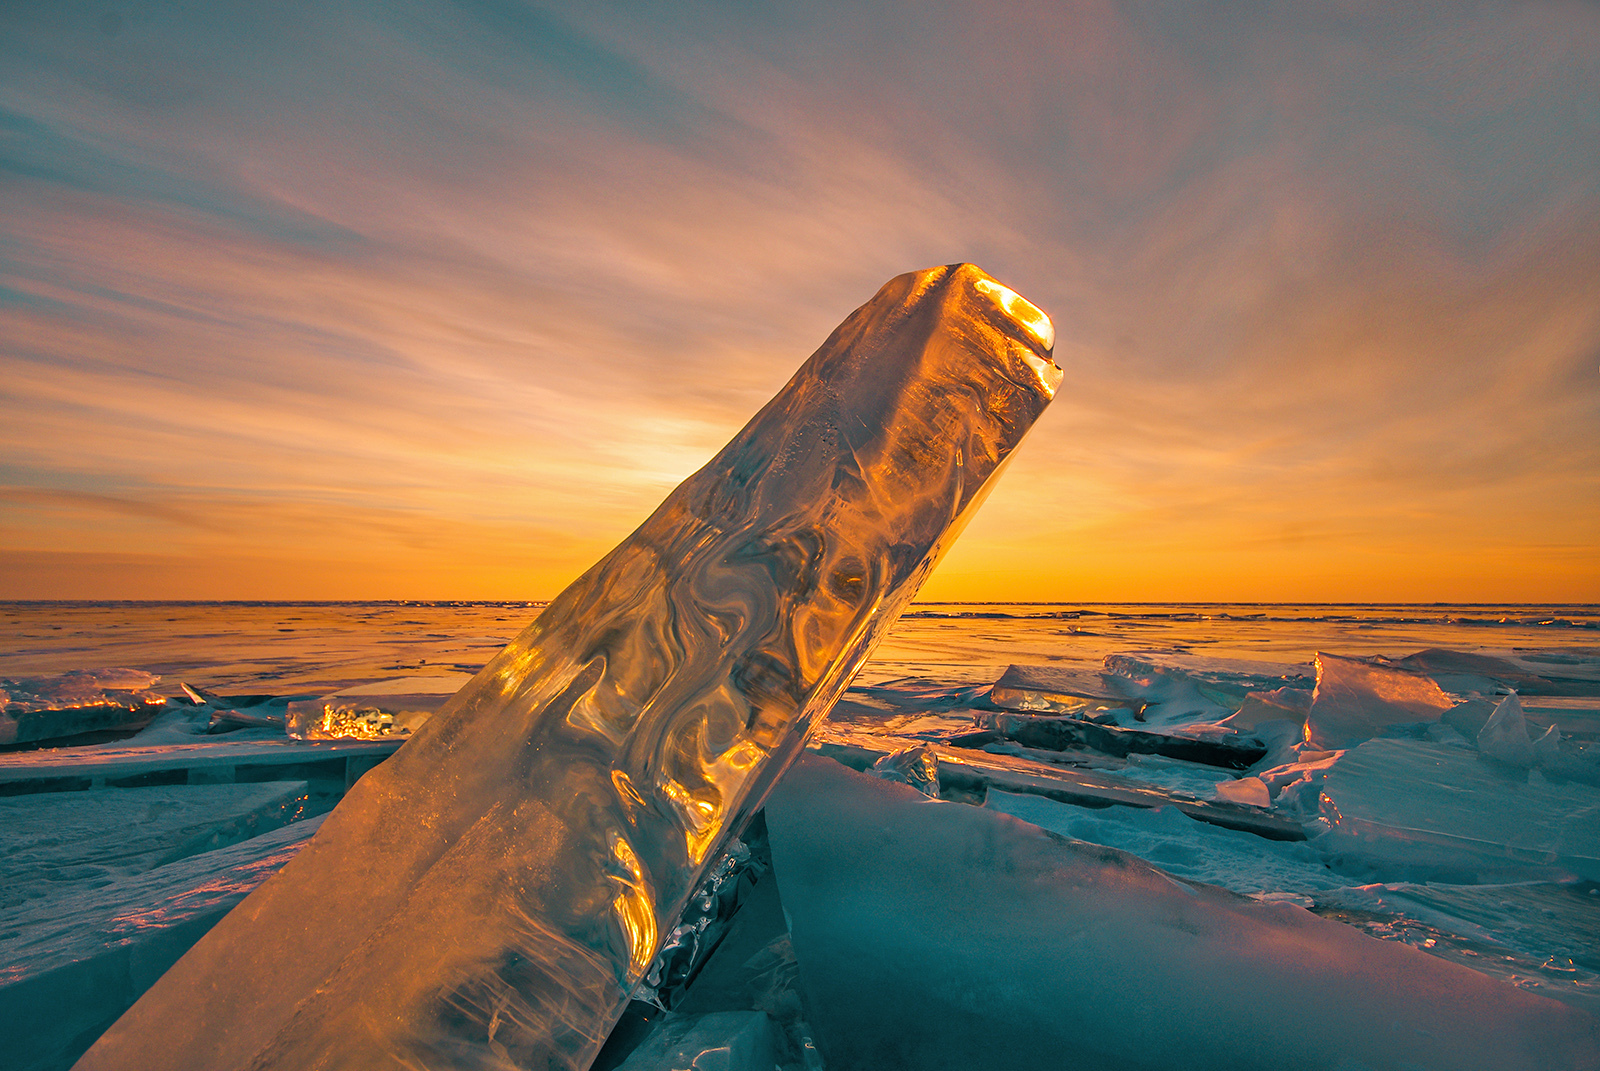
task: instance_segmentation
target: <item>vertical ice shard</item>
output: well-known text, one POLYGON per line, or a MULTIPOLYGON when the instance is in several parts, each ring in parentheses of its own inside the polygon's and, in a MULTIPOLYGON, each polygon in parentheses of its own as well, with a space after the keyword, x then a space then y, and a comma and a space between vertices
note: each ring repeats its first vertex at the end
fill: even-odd
POLYGON ((569 588, 383 766, 361 780, 299 857, 226 918, 83 1057, 80 1068, 133 1068, 159 1053, 164 1068, 585 1068, 726 836, 741 826, 977 506, 984 487, 1048 402, 1062 375, 1050 359, 1054 329, 1040 311, 969 264, 900 275, 849 317, 735 440, 671 494, 642 526, 569 588))

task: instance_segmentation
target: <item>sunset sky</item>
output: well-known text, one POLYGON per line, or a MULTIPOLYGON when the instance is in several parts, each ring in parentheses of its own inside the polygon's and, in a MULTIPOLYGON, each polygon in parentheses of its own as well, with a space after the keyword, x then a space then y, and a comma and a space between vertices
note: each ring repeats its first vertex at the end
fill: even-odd
POLYGON ((735 432, 847 314, 896 273, 971 260, 1052 314, 1066 382, 925 594, 927 598, 1063 600, 1600 601, 1600 3, 892 3, 540 5, 509 0, 320 0, 300 3, 7 0, 0 26, 0 598, 548 598, 604 553, 735 432))

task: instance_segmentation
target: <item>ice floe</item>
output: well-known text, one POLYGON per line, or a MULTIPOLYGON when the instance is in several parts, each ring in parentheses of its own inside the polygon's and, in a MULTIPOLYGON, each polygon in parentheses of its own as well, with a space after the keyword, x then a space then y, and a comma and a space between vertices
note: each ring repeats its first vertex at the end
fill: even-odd
POLYGON ((1482 754, 1511 765, 1526 768, 1552 766, 1560 764, 1560 732, 1553 724, 1536 737, 1530 737, 1526 717, 1518 696, 1513 692, 1499 703, 1476 736, 1477 747, 1482 754))
POLYGON ((126 735, 148 724, 167 699, 152 690, 161 677, 141 670, 119 668, 73 671, 58 675, 15 679, 0 678, 0 745, 15 745, 75 738, 97 733, 126 735))

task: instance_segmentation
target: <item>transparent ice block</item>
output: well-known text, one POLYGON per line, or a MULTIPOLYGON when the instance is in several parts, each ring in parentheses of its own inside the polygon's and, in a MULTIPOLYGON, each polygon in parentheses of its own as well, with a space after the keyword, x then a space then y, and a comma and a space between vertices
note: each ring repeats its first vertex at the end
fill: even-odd
POLYGON ((586 1068, 725 838, 738 831, 969 518, 991 478, 1047 404, 1062 375, 1050 359, 1054 329, 1040 311, 969 264, 900 275, 848 318, 729 445, 672 493, 641 527, 573 584, 386 763, 361 780, 295 860, 219 924, 82 1058, 81 1069, 144 1067, 155 1051, 166 1069, 463 1067, 586 1068))

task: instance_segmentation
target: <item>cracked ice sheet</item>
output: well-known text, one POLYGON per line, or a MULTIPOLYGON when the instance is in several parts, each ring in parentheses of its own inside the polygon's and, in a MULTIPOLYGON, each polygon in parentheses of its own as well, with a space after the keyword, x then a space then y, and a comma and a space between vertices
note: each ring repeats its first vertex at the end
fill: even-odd
POLYGON ((1154 809, 1115 807, 1095 809, 1074 806, 1039 796, 1016 794, 990 789, 983 806, 1068 837, 1126 851, 1180 878, 1214 884, 1241 894, 1311 894, 1348 885, 1350 880, 1329 870, 1322 856, 1307 842, 1274 842, 1253 834, 1196 821, 1171 806, 1154 809))
POLYGON ((1580 881, 1469 886, 1464 885, 1393 883, 1352 887, 1319 894, 1317 910, 1329 917, 1338 917, 1384 939, 1404 941, 1531 991, 1556 999, 1594 1015, 1600 1015, 1600 954, 1593 946, 1592 935, 1600 931, 1600 883, 1580 881))
POLYGON ((96 889, 184 858, 247 840, 301 818, 308 804, 307 782, 266 782, 254 784, 174 785, 21 795, 0 799, 0 914, 36 900, 58 900, 64 895, 96 889))
POLYGON ((1173 807, 1147 811, 1120 807, 1092 810, 1037 797, 991 790, 984 805, 1065 836, 1124 850, 1183 879, 1210 883, 1262 899, 1287 899, 1362 928, 1368 935, 1405 943, 1594 1014, 1600 1014, 1600 962, 1589 935, 1600 931, 1600 885, 1590 882, 1546 882, 1512 885, 1351 885, 1352 878, 1327 866, 1320 842, 1277 842, 1191 820, 1173 807))
MULTIPOLYGON (((187 950, 241 900, 288 861, 321 824, 322 815, 238 843, 174 861, 144 872, 59 896, 30 901, 0 914, 0 1024, 30 1023, 31 1027, 10 1037, 3 1059, 6 1068, 27 1071, 65 1068, 187 950)), ((109 791, 131 794, 142 790, 117 789, 109 791)))
POLYGON ((1109 776, 1121 777, 1137 783, 1153 785, 1178 794, 1187 794, 1201 800, 1218 799, 1217 784, 1229 780, 1229 772, 1216 767, 1157 755, 1130 754, 1120 769, 1104 771, 1109 776))
POLYGON ((1488 760, 1466 747, 1403 739, 1377 739, 1345 752, 1328 770, 1322 784, 1322 810, 1333 826, 1325 849, 1346 858, 1345 872, 1356 873, 1357 865, 1368 868, 1367 880, 1432 880, 1469 884, 1497 881, 1574 876, 1600 881, 1600 788, 1574 781, 1556 782, 1536 771, 1521 770, 1488 760))

